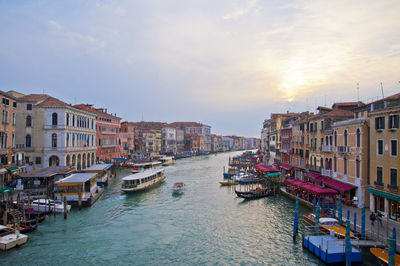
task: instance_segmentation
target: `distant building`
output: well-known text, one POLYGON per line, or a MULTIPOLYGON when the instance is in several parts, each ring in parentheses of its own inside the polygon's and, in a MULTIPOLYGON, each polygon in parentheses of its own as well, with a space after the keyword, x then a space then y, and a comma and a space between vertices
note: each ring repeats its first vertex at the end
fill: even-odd
POLYGON ((111 114, 107 113, 107 109, 101 108, 94 108, 93 105, 87 104, 77 104, 79 105, 74 105, 74 107, 91 113, 96 115, 96 134, 97 142, 96 161, 100 160, 104 161, 109 162, 114 158, 121 158, 120 147, 120 140, 119 136, 120 128, 120 122, 121 118, 111 114))
POLYGON ((0 94, 2 99, 0 107, 0 111, 2 115, 0 133, 0 163, 4 166, 12 164, 15 164, 17 160, 14 148, 15 148, 15 133, 16 119, 17 103, 17 99, 11 95, 0 90, 0 94))
POLYGON ((194 134, 196 134, 202 136, 204 140, 204 146, 202 151, 205 151, 210 152, 211 150, 211 128, 210 126, 195 122, 175 122, 168 125, 171 127, 178 128, 184 130, 184 133, 189 135, 194 134))
POLYGON ((165 153, 175 155, 177 152, 177 143, 176 128, 170 127, 163 127, 162 130, 162 152, 165 153))

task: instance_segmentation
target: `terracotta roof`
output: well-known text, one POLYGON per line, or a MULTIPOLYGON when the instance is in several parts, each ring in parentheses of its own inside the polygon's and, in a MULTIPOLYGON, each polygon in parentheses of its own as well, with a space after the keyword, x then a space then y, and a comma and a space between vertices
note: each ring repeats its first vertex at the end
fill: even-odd
POLYGON ((38 103, 36 102, 41 102, 50 97, 49 95, 45 94, 30 94, 28 95, 23 96, 19 98, 18 97, 18 101, 22 101, 33 102, 38 103))
POLYGON ((81 110, 88 111, 88 112, 100 115, 106 116, 112 118, 120 119, 122 118, 113 115, 106 112, 105 112, 103 108, 96 108, 92 106, 94 105, 88 104, 79 104, 72 106, 81 110))
POLYGON ((332 109, 340 108, 341 107, 350 107, 354 106, 354 108, 365 105, 365 104, 360 101, 356 102, 343 102, 335 103, 332 105, 332 109))
POLYGON ((50 96, 48 96, 45 100, 38 104, 38 106, 45 107, 63 106, 70 106, 70 105, 62 101, 57 99, 50 96))
POLYGON ((200 123, 194 122, 172 122, 174 123, 170 123, 169 126, 174 127, 197 127, 208 126, 200 123))
POLYGON ((331 111, 320 116, 325 117, 354 117, 354 112, 346 110, 336 109, 335 109, 331 111))
POLYGON ((328 110, 329 111, 333 109, 330 108, 322 106, 318 106, 317 109, 318 110, 328 110))

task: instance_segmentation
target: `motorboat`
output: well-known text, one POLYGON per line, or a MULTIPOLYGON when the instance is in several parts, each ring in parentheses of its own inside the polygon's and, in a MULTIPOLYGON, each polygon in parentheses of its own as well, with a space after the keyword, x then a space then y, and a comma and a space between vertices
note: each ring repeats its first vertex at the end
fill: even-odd
POLYGON ((28 236, 20 233, 19 231, 9 227, 2 225, 0 225, 0 250, 7 250, 13 248, 17 246, 21 246, 27 242, 28 236))
POLYGON ((181 193, 183 192, 185 188, 185 184, 182 182, 176 182, 178 183, 174 183, 174 185, 172 187, 172 192, 175 193, 181 193))
MULTIPOLYGON (((50 199, 36 199, 38 200, 33 200, 31 203, 27 202, 24 203, 24 207, 29 210, 41 213, 50 213, 48 212, 64 213, 64 206, 63 202, 59 201, 55 201, 50 199)), ((71 205, 66 205, 67 209, 67 212, 69 212, 71 208, 71 205)))
POLYGON ((133 169, 131 171, 133 174, 142 172, 153 169, 158 169, 162 168, 162 162, 160 161, 151 161, 153 162, 138 163, 133 165, 133 169))

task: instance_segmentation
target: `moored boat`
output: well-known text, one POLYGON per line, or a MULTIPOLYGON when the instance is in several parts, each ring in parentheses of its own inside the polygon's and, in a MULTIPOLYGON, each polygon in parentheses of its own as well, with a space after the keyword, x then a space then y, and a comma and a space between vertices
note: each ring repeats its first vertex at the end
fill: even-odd
MULTIPOLYGON (((24 203, 24 207, 29 211, 29 207, 32 213, 32 211, 40 213, 48 213, 53 212, 60 213, 64 213, 64 204, 60 201, 56 201, 49 199, 36 199, 38 200, 33 200, 31 203, 27 202, 24 203)), ((71 205, 67 205, 67 212, 71 210, 71 205)))
POLYGON ((256 199, 269 196, 271 195, 271 191, 265 188, 258 187, 258 188, 248 191, 239 191, 235 190, 235 192, 239 198, 240 197, 246 199, 256 199))
MULTIPOLYGON (((387 265, 389 264, 389 253, 387 249, 379 248, 370 248, 370 252, 376 257, 387 265)), ((400 255, 396 253, 395 256, 395 265, 400 265, 400 255)))
POLYGON ((165 179, 164 169, 153 169, 142 172, 130 175, 123 178, 122 179, 122 183, 121 190, 126 193, 139 191, 151 188, 160 183, 165 179))
MULTIPOLYGON (((322 233, 326 234, 330 234, 330 231, 333 231, 336 237, 340 238, 344 238, 345 236, 346 228, 338 223, 338 220, 330 217, 322 216, 324 217, 319 218, 319 229, 322 233)), ((315 225, 315 215, 314 213, 304 214, 303 217, 304 221, 313 226, 315 225)), ((354 234, 351 230, 350 233, 350 237, 354 239, 354 234)))
POLYGON ((239 184, 238 182, 234 181, 222 181, 220 182, 219 182, 221 186, 234 186, 239 184))
POLYGON ((161 161, 162 165, 165 166, 173 165, 174 163, 174 158, 172 157, 163 157, 158 160, 161 161))
POLYGON ((2 225, 0 225, 0 250, 7 250, 17 246, 19 246, 26 243, 27 242, 28 236, 20 233, 19 231, 9 227, 2 225))

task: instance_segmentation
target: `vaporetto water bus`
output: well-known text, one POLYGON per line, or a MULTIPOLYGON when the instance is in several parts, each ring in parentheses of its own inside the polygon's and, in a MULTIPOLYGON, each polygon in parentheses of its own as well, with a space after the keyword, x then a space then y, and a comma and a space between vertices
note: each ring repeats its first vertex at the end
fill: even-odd
POLYGON ((163 166, 167 166, 175 164, 174 163, 174 157, 163 157, 159 159, 162 163, 163 166))
POLYGON ((134 164, 133 169, 130 171, 133 173, 137 173, 152 169, 157 169, 162 168, 162 162, 158 161, 151 161, 153 162, 140 163, 134 164))
POLYGON ((130 175, 123 178, 122 179, 122 183, 121 190, 126 193, 139 191, 152 188, 162 182, 165 178, 164 169, 153 169, 142 172, 130 175))

